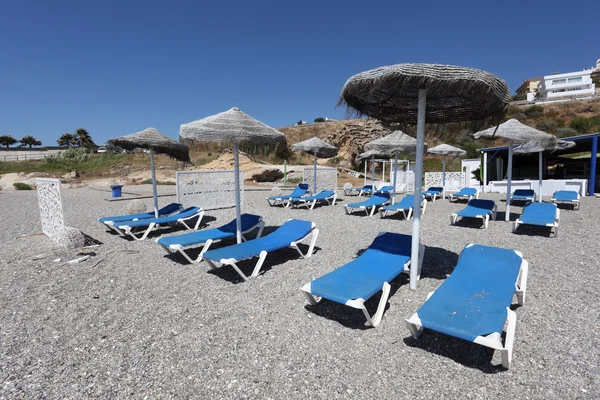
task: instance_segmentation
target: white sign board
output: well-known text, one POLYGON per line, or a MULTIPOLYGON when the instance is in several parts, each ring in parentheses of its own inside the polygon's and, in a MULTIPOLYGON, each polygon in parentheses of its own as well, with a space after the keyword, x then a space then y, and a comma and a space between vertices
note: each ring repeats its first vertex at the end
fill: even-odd
MULTIPOLYGON (((177 191, 177 201, 186 207, 195 206, 208 210, 223 208, 235 207, 235 174, 233 170, 199 170, 195 171, 179 171, 176 173, 177 191)), ((243 190, 244 174, 242 170, 239 173, 241 197, 241 203, 243 203, 244 188, 243 190)))
POLYGON ((61 183, 59 179, 43 178, 37 178, 36 181, 37 190, 41 221, 42 232, 48 236, 51 237, 64 227, 64 223, 62 203, 61 183))
MULTIPOLYGON (((465 187, 465 178, 466 174, 462 172, 446 172, 445 177, 445 190, 452 191, 457 191, 465 187)), ((425 190, 430 187, 442 187, 443 177, 443 172, 426 172, 425 175, 425 190)))

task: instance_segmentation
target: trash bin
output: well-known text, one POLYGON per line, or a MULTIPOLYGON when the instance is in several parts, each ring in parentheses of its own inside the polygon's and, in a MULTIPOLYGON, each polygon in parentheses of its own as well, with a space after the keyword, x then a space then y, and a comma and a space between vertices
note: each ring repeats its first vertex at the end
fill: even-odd
POLYGON ((123 185, 113 184, 109 187, 111 187, 112 193, 112 197, 114 198, 121 197, 122 195, 122 189, 123 185))

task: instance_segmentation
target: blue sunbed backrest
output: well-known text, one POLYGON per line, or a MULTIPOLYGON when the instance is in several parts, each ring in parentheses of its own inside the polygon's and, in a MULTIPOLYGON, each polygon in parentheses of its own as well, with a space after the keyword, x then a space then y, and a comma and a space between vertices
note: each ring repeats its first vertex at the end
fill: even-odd
POLYGON ((334 191, 332 190, 325 190, 320 192, 316 195, 313 197, 325 199, 334 195, 334 191))
POLYGON ((308 184, 298 184, 295 188, 291 195, 291 197, 301 197, 305 195, 308 189, 308 184))
POLYGON ((369 191, 373 190, 373 186, 371 185, 365 185, 359 189, 365 191, 369 191))
POLYGON ((171 214, 182 208, 182 205, 178 203, 172 203, 160 209, 159 210, 159 215, 162 215, 171 214))
MULTIPOLYGON (((400 206, 406 208, 413 207, 414 205, 414 195, 405 195, 402 199, 400 203, 400 206)), ((424 197, 422 194, 421 196, 421 201, 425 200, 424 199, 424 197)))
POLYGON ((375 238, 371 245, 367 248, 366 252, 373 251, 379 251, 391 254, 404 255, 410 256, 411 252, 411 236, 409 235, 386 232, 375 238))
POLYGON ((312 229, 312 222, 304 220, 292 219, 287 221, 273 232, 264 237, 266 241, 278 243, 282 246, 288 246, 292 241, 297 241, 307 235, 312 229))
MULTIPOLYGON (((258 224, 262 218, 259 216, 251 214, 245 214, 247 213, 241 215, 241 231, 245 231, 258 224)), ((232 221, 222 226, 218 229, 224 232, 236 232, 236 219, 233 219, 232 221)))
POLYGON ((429 187, 427 190, 427 192, 431 192, 432 193, 434 192, 441 193, 443 192, 443 188, 441 187, 429 187))
POLYGON ((467 206, 470 207, 479 208, 477 209, 492 210, 494 207, 495 203, 493 200, 477 199, 473 199, 468 202, 467 206))
POLYGON ((579 194, 578 196, 578 192, 574 191, 564 190, 559 190, 554 193, 553 196, 554 199, 562 201, 571 201, 578 200, 579 194))
POLYGON ((538 216, 550 218, 550 217, 555 218, 557 208, 556 204, 550 203, 542 203, 534 202, 536 203, 531 203, 523 208, 523 216, 534 217, 538 216))
POLYGON ((393 186, 387 185, 389 186, 384 186, 377 190, 375 193, 388 193, 392 191, 393 190, 393 186))
POLYGON ((535 194, 534 190, 528 189, 516 189, 513 194, 517 196, 529 196, 531 197, 535 195, 535 194))
POLYGON ((456 195, 474 196, 477 192, 477 189, 473 188, 462 188, 456 195))

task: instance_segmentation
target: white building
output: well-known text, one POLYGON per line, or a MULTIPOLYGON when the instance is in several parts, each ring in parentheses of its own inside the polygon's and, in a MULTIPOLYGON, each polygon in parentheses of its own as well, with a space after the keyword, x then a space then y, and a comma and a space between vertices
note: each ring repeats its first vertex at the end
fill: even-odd
POLYGON ((544 76, 539 88, 540 94, 543 100, 550 100, 575 97, 585 97, 595 95, 595 85, 592 81, 591 77, 592 69, 582 71, 544 76))

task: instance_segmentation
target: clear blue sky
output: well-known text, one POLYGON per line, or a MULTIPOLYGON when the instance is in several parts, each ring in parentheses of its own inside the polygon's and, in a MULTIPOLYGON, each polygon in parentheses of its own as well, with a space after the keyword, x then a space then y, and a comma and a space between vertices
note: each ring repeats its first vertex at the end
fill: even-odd
POLYGON ((353 74, 383 65, 410 62, 425 62, 464 65, 489 71, 505 79, 513 92, 524 79, 556 72, 569 72, 591 67, 600 56, 599 30, 600 2, 528 1, 349 1, 133 1, 67 1, 26 0, 3 2, 0 13, 0 134, 11 134, 17 138, 30 133, 51 146, 62 133, 85 127, 99 145, 107 139, 151 127, 176 138, 181 124, 235 107, 276 128, 317 117, 344 118, 344 110, 334 108, 344 82, 353 74))

